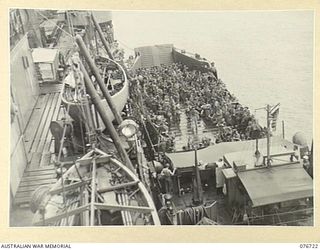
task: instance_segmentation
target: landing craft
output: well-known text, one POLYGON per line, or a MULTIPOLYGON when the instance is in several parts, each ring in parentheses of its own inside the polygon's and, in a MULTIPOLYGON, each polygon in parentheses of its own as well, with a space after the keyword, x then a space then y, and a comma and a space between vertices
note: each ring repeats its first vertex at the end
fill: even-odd
MULTIPOLYGON (((125 62, 119 45, 114 39, 112 20, 98 21, 93 14, 86 11, 64 11, 66 21, 53 11, 58 23, 50 34, 46 32, 46 49, 34 49, 34 59, 28 48, 26 38, 17 47, 12 35, 12 89, 14 97, 12 101, 12 116, 13 138, 25 138, 25 141, 14 141, 18 148, 12 149, 13 170, 11 184, 12 206, 29 205, 34 215, 32 219, 35 226, 178 225, 313 225, 313 183, 301 160, 301 146, 271 134, 271 129, 275 128, 279 106, 266 106, 268 128, 262 129, 255 121, 248 108, 243 107, 229 91, 218 75, 213 63, 197 54, 192 54, 177 48, 172 44, 139 47, 135 49, 136 56, 125 62), (211 112, 217 103, 204 103, 200 106, 184 103, 180 105, 166 95, 162 95, 164 102, 175 108, 169 112, 162 107, 156 107, 156 101, 148 99, 149 72, 162 68, 168 76, 171 67, 176 67, 176 72, 172 73, 172 78, 178 74, 202 78, 209 86, 218 86, 222 91, 222 96, 230 101, 230 109, 246 116, 248 127, 229 118, 224 111, 211 112), (16 103, 31 96, 37 96, 37 100, 29 99, 31 108, 19 107, 26 112, 19 114, 23 122, 18 121, 16 103), (23 68, 32 78, 31 87, 26 87, 23 94, 17 84, 26 83, 17 73, 23 68), (49 53, 50 57, 38 56, 40 51, 49 53), (24 136, 19 136, 20 131, 26 131, 24 136), (22 162, 29 165, 24 169, 22 162), (24 60, 19 60, 22 52, 24 60)), ((37 11, 34 15, 50 20, 44 13, 37 11)), ((11 15, 20 15, 25 12, 16 10, 11 15)), ((180 87, 179 94, 183 95, 184 89, 180 87)))

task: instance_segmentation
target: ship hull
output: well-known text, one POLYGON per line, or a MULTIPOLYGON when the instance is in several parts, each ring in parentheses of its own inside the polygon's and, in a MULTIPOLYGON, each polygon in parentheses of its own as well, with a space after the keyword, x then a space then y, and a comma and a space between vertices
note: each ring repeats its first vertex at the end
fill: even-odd
POLYGON ((202 72, 208 72, 212 71, 212 70, 208 61, 200 60, 199 60, 194 57, 190 56, 175 48, 172 51, 173 56, 174 60, 177 64, 177 62, 184 64, 183 65, 189 66, 187 67, 191 70, 198 70, 202 72))

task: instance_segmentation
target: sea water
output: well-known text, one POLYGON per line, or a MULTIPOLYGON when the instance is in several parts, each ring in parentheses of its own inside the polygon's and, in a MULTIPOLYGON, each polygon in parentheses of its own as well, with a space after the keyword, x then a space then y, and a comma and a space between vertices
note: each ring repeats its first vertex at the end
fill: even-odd
POLYGON ((226 84, 228 88, 239 100, 242 104, 249 107, 263 126, 266 122, 266 113, 263 109, 255 111, 256 109, 264 107, 268 104, 274 105, 280 102, 280 113, 276 133, 282 134, 282 119, 285 123, 285 137, 291 141, 293 134, 299 131, 304 133, 310 146, 313 136, 313 75, 314 15, 313 11, 237 11, 205 12, 146 12, 138 11, 134 12, 113 12, 113 18, 115 37, 126 51, 126 55, 133 54, 133 48, 141 46, 160 44, 172 44, 176 47, 190 52, 197 53, 209 60, 215 62, 219 76, 226 84))

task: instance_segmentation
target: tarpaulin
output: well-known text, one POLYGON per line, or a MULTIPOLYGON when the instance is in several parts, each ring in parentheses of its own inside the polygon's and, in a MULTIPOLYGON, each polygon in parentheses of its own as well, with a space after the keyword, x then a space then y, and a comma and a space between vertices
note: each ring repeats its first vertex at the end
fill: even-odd
POLYGON ((247 191, 250 198, 253 203, 253 207, 293 200, 310 197, 313 197, 313 183, 312 179, 303 168, 300 163, 295 163, 286 165, 250 170, 248 171, 238 172, 238 176, 247 191))

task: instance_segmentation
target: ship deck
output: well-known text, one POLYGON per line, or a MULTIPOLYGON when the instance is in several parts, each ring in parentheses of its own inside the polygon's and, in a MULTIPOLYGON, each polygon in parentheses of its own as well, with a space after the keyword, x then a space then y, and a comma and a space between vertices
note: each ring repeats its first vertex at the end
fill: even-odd
MULTIPOLYGON (((188 146, 188 142, 189 138, 193 138, 195 135, 194 133, 192 121, 187 117, 185 108, 184 107, 181 111, 180 118, 180 122, 171 126, 170 125, 169 131, 172 135, 173 133, 175 137, 175 151, 184 151, 184 147, 188 146)), ((197 122, 198 135, 199 139, 206 138, 211 140, 211 142, 214 142, 219 131, 219 128, 215 127, 216 126, 206 124, 201 118, 197 122)))
MULTIPOLYGON (((217 220, 216 222, 221 225, 231 225, 232 223, 232 216, 231 212, 228 208, 225 197, 222 195, 217 194, 216 189, 216 188, 211 185, 203 193, 203 203, 206 207, 207 206, 215 202, 217 202, 217 220)), ((189 192, 191 193, 186 193, 182 195, 174 195, 173 198, 173 202, 177 210, 183 209, 194 206, 192 202, 193 198, 193 192, 189 192)))
POLYGON ((32 194, 39 186, 52 184, 56 182, 56 172, 52 162, 54 155, 54 139, 49 129, 51 121, 61 119, 63 115, 61 107, 61 84, 48 84, 41 86, 40 94, 34 107, 31 116, 24 132, 24 138, 28 162, 17 191, 13 201, 14 207, 10 217, 10 226, 24 226, 31 225, 31 221, 33 216, 29 208, 29 204, 32 194))

